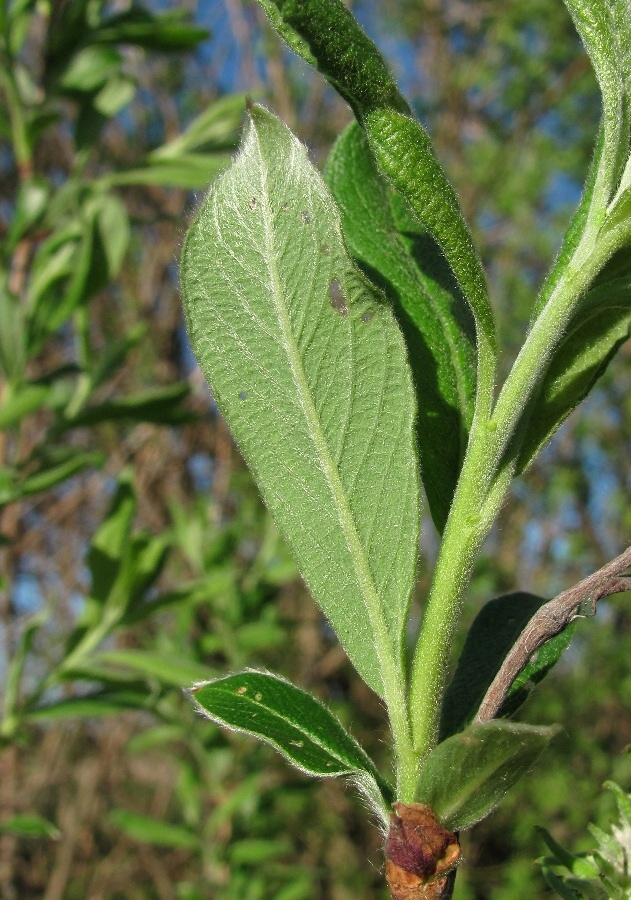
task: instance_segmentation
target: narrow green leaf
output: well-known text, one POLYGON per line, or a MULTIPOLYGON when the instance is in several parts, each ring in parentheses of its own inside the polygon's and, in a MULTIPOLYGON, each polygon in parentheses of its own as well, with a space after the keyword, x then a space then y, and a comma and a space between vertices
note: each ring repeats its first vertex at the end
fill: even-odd
POLYGON ((132 839, 153 845, 194 850, 200 848, 200 839, 197 835, 184 826, 169 823, 133 812, 121 809, 114 809, 109 814, 109 819, 118 829, 132 839))
POLYGON ((0 431, 17 425, 24 418, 44 406, 51 393, 50 386, 27 384, 11 395, 9 399, 0 405, 0 431))
POLYGON ((131 184, 175 187, 192 190, 206 186, 210 180, 229 165, 231 159, 227 154, 215 153, 188 152, 176 157, 163 159, 159 158, 150 162, 144 167, 116 172, 104 176, 101 181, 110 186, 123 186, 131 184))
POLYGON ((528 408, 524 425, 516 436, 521 442, 517 470, 524 471, 569 414, 589 393, 619 349, 631 336, 631 272, 610 278, 621 266, 628 268, 628 250, 623 250, 615 257, 605 269, 576 312, 560 345, 554 356, 539 390, 528 408))
POLYGON ((256 838, 239 840, 230 847, 230 858, 233 865, 254 865, 289 855, 293 848, 292 844, 287 840, 276 840, 256 838))
POLYGON ((370 146, 382 174, 399 192, 421 223, 434 237, 444 254, 471 306, 476 321, 480 351, 490 359, 485 366, 485 378, 489 377, 489 365, 495 353, 495 329, 483 268, 471 235, 462 215, 456 195, 435 155, 428 135, 420 124, 411 118, 409 106, 400 93, 379 51, 364 33, 341 0, 260 0, 274 25, 292 49, 318 68, 350 104, 368 137, 370 146))
POLYGON ((87 560, 91 578, 91 596, 101 603, 105 602, 116 580, 124 553, 129 544, 132 523, 136 508, 136 502, 131 473, 125 469, 121 474, 107 514, 92 538, 87 560))
POLYGON ((106 194, 94 197, 93 206, 96 223, 106 259, 109 278, 115 278, 119 273, 126 254, 130 239, 130 232, 129 217, 126 206, 119 198, 112 194, 106 194))
POLYGON ((108 715, 117 715, 127 710, 142 710, 148 706, 148 696, 146 688, 143 692, 136 690, 113 690, 107 689, 102 691, 96 691, 88 695, 50 703, 22 713, 24 719, 31 722, 57 721, 75 717, 84 718, 98 718, 108 715))
POLYGON ((223 147, 227 144, 231 145, 240 127, 246 103, 246 97, 243 93, 224 97, 210 105, 187 126, 185 130, 170 141, 151 152, 148 158, 151 163, 179 158, 193 151, 208 150, 217 146, 223 147))
POLYGON ((12 250, 20 239, 37 223, 45 211, 50 192, 50 185, 42 179, 35 177, 21 182, 17 193, 15 212, 12 218, 9 234, 7 238, 7 249, 12 250))
POLYGON ((91 92, 103 85, 111 76, 116 75, 122 68, 122 58, 117 50, 109 47, 100 47, 92 45, 83 48, 70 60, 60 82, 62 87, 68 90, 83 92, 91 92))
POLYGON ((429 756, 421 772, 417 793, 418 800, 431 806, 439 819, 447 828, 456 831, 468 828, 489 815, 501 801, 506 793, 532 765, 559 729, 555 727, 538 727, 501 720, 474 725, 440 743, 429 756))
POLYGON ((597 190, 604 144, 604 133, 601 127, 597 138, 593 155, 585 182, 582 196, 565 233, 561 247, 555 261, 542 286, 531 314, 531 324, 533 323, 556 289, 567 276, 568 269, 581 244, 585 246, 593 245, 603 214, 603 204, 597 190))
POLYGON ((183 424, 195 419, 196 415, 185 408, 183 402, 191 390, 185 382, 159 389, 136 394, 85 408, 64 423, 64 428, 71 428, 93 426, 102 422, 126 420, 149 422, 160 424, 183 424))
POLYGON ((156 679, 161 683, 169 686, 184 687, 196 680, 212 677, 216 674, 208 667, 193 660, 174 658, 163 654, 133 649, 104 651, 94 655, 90 658, 96 666, 103 665, 124 668, 148 678, 156 679))
POLYGON ((0 281, 0 373, 10 384, 19 384, 22 380, 25 373, 27 333, 23 306, 18 299, 10 293, 4 284, 0 281))
POLYGON ((421 224, 430 231, 441 248, 471 307, 476 322, 479 343, 484 343, 490 353, 496 354, 495 326, 482 264, 468 227, 462 216, 456 195, 434 153, 430 139, 420 124, 407 116, 389 109, 377 109, 366 115, 365 126, 371 148, 382 172, 399 193, 403 196, 421 224))
POLYGON ((159 15, 154 15, 139 4, 133 4, 129 10, 110 17, 93 33, 93 40, 100 43, 113 44, 128 44, 144 47, 153 52, 159 51, 180 52, 194 49, 209 36, 208 30, 182 21, 182 11, 176 9, 159 15))
POLYGON ((6 820, 0 822, 0 833, 11 834, 20 838, 44 838, 58 840, 61 836, 61 831, 53 823, 42 817, 36 814, 17 814, 6 820))
MULTIPOLYGON (((517 638, 540 606, 547 602, 546 598, 523 592, 517 592, 493 599, 484 605, 471 625, 454 676, 445 693, 442 710, 440 732, 441 740, 463 729, 473 718, 487 690, 517 638)), ((572 629, 566 629, 539 649, 535 658, 514 682, 512 690, 515 694, 508 708, 502 710, 501 715, 514 712, 528 696, 525 686, 529 681, 538 682, 559 658, 571 639, 572 629)))
POLYGON ((84 451, 72 449, 71 454, 61 461, 52 463, 43 467, 37 472, 23 479, 19 485, 19 491, 22 496, 32 495, 41 491, 50 489, 74 476, 84 469, 91 467, 101 468, 105 461, 104 455, 95 451, 84 451))
POLYGON ((326 179, 340 208, 346 241, 355 259, 392 302, 406 341, 417 395, 417 437, 423 481, 435 525, 442 531, 452 500, 473 415, 475 387, 475 332, 469 309, 434 241, 403 208, 401 198, 388 188, 379 174, 364 134, 356 123, 352 123, 335 144, 327 164, 326 179))
POLYGON ((319 777, 350 776, 368 797, 379 813, 387 820, 386 802, 392 799, 390 788, 380 775, 369 757, 327 708, 310 695, 276 676, 263 672, 247 671, 236 675, 232 675, 192 688, 193 697, 200 712, 222 725, 259 738, 272 745, 292 764, 307 774, 319 777))
POLYGON ((182 287, 188 327, 194 350, 222 410, 313 595, 327 615, 355 666, 374 690, 398 704, 402 695, 402 642, 408 606, 415 575, 419 521, 419 489, 414 447, 414 395, 402 337, 385 299, 360 275, 346 251, 337 207, 302 146, 284 125, 261 107, 252 108, 240 153, 230 170, 216 181, 186 240, 182 260, 182 287))

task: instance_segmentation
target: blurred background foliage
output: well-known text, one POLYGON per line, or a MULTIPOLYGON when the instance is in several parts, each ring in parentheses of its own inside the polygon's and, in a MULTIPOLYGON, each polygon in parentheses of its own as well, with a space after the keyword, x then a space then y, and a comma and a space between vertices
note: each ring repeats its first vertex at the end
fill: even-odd
MULTIPOLYGON (((320 164, 351 113, 322 80, 285 51, 254 3, 237 0, 135 4, 97 0, 0 0, 0 584, 0 896, 5 900, 96 898, 339 900, 384 897, 379 835, 343 783, 310 783, 267 749, 194 717, 182 686, 249 665, 267 667, 308 688, 332 707, 382 767, 387 767, 387 738, 380 704, 354 674, 325 622, 306 594, 195 366, 184 332, 177 286, 177 260, 183 233, 202 190, 235 150, 247 92, 269 104, 305 141, 320 164)), ((562 2, 505 0, 501 12, 488 0, 362 0, 350 6, 382 49, 435 142, 481 246, 508 361, 514 357, 527 323, 534 291, 554 256, 587 167, 600 109, 596 85, 562 2)), ((576 851, 592 847, 588 821, 607 829, 617 808, 605 778, 631 788, 628 745, 631 741, 631 608, 627 594, 601 605, 596 621, 580 622, 569 652, 525 708, 523 718, 534 723, 563 722, 564 734, 497 813, 464 838, 465 861, 457 879, 456 900, 512 900, 552 896, 534 860, 546 851, 536 825, 576 851)), ((583 409, 571 417, 537 463, 517 484, 478 564, 460 636, 485 600, 515 588, 551 596, 620 552, 631 529, 631 356, 627 345, 583 409)), ((429 516, 422 540, 418 610, 437 548, 429 516)))

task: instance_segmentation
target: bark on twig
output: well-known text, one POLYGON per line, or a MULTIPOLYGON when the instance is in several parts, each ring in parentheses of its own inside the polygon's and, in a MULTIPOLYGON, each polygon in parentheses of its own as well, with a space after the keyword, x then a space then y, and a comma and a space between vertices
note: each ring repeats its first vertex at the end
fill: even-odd
POLYGON ((631 546, 621 554, 594 573, 558 595, 540 608, 530 620, 509 652, 481 703, 474 721, 481 722, 490 720, 497 714, 513 682, 526 665, 533 654, 548 640, 564 629, 577 615, 578 608, 586 601, 591 601, 594 613, 598 600, 613 594, 631 590, 631 575, 622 574, 631 566, 631 546))

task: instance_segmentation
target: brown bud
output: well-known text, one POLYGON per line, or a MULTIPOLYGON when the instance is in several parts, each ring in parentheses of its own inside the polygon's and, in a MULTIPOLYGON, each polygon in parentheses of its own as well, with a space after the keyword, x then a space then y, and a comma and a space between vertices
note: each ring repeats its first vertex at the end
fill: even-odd
POLYGON ((390 819, 390 828, 386 843, 386 875, 393 900, 440 900, 448 895, 449 879, 448 874, 458 863, 461 851, 456 835, 443 827, 430 807, 424 804, 412 804, 394 803, 390 819))

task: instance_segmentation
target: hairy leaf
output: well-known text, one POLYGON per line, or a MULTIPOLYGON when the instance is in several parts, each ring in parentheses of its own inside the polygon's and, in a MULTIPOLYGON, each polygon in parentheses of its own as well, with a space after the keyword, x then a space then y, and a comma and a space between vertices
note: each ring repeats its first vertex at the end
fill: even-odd
POLYGON ((603 100, 604 164, 605 182, 611 199, 619 183, 621 174, 629 153, 629 132, 631 121, 631 6, 627 0, 565 0, 577 30, 589 56, 599 84, 603 100))
POLYGON ((252 108, 240 153, 232 167, 214 185, 186 239, 182 261, 182 285, 187 322, 194 351, 239 445, 315 599, 322 607, 359 672, 377 692, 400 697, 402 678, 402 642, 408 604, 415 576, 419 522, 419 491, 414 446, 414 394, 403 341, 389 306, 354 266, 343 241, 339 213, 323 181, 307 159, 306 150, 283 124, 261 107, 252 108))
POLYGON ((340 0, 260 0, 274 25, 292 48, 320 70, 350 104, 365 131, 382 175, 398 190, 417 218, 434 237, 444 254, 471 306, 479 332, 478 337, 490 354, 495 352, 495 332, 484 272, 469 230, 462 216, 456 195, 434 153, 429 137, 421 125, 411 117, 409 106, 400 93, 378 49, 366 36, 340 0))
POLYGON ((417 800, 430 805, 443 825, 453 831, 463 830, 470 827, 490 814, 501 801, 505 794, 531 766, 557 732, 557 727, 538 727, 501 720, 474 725, 440 743, 429 756, 421 772, 417 793, 417 800))
POLYGON ((524 429, 517 435, 521 442, 517 470, 523 471, 571 412, 589 393, 618 350, 631 336, 631 274, 628 270, 628 250, 624 250, 609 263, 576 312, 561 343, 554 356, 539 390, 530 404, 524 429), (610 278, 621 269, 627 273, 610 278))
POLYGON ((390 789, 366 754, 328 709, 313 697, 288 682, 268 673, 248 671, 225 677, 193 688, 193 696, 200 712, 222 725, 257 737, 272 745, 296 767, 308 774, 319 777, 350 776, 383 813, 386 820, 385 801, 392 799, 390 789))
POLYGON ((441 532, 451 504, 473 413, 475 385, 475 337, 470 312, 437 245, 406 210, 401 199, 380 177, 365 136, 357 123, 352 123, 335 144, 327 164, 326 179, 341 210, 346 241, 355 259, 390 298, 407 343, 418 402, 417 436, 423 481, 435 524, 441 532))

